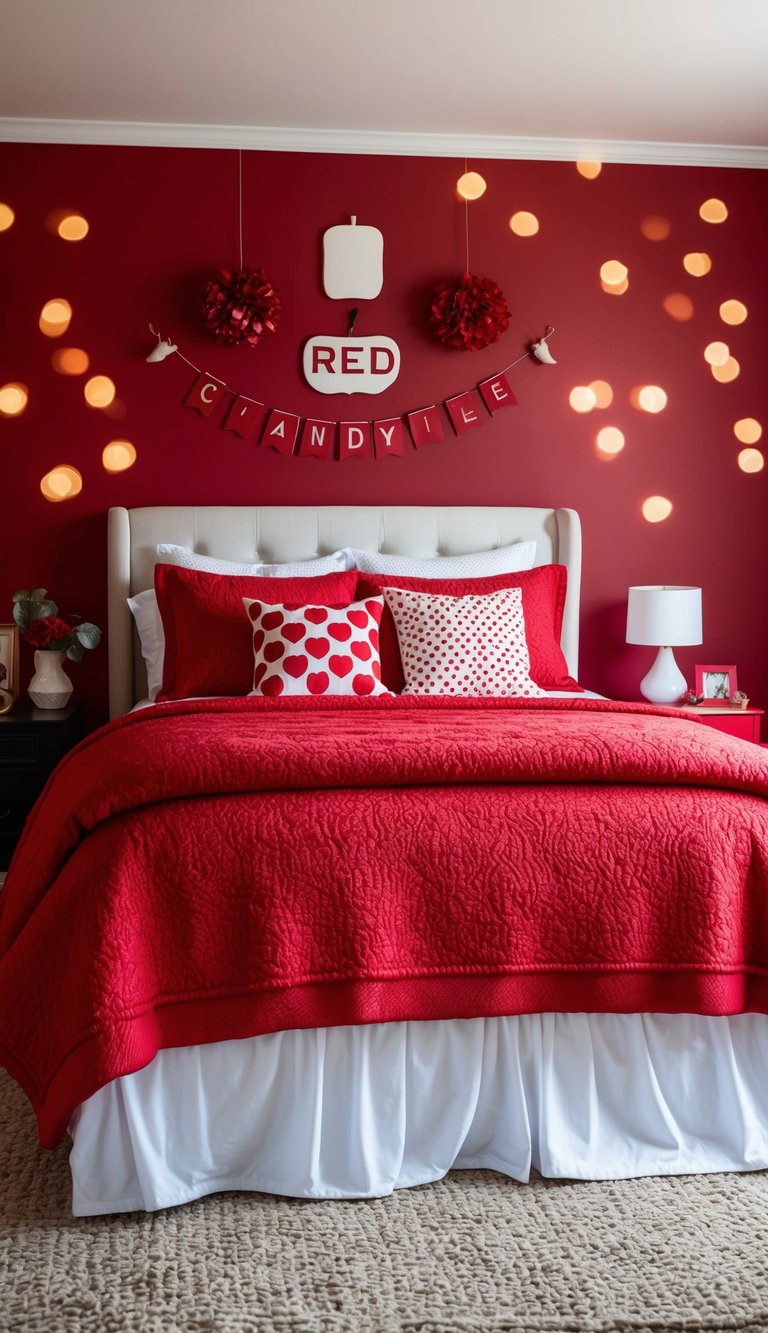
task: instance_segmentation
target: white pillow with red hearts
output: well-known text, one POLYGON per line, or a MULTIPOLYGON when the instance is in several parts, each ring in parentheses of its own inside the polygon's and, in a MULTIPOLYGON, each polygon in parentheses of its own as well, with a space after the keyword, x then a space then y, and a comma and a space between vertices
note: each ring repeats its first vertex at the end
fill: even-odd
POLYGON ((383 607, 383 597, 366 599, 343 607, 305 606, 266 603, 255 599, 243 598, 244 607, 253 627, 254 673, 251 694, 269 696, 319 696, 342 695, 362 697, 390 694, 382 684, 379 651, 379 628, 383 607))

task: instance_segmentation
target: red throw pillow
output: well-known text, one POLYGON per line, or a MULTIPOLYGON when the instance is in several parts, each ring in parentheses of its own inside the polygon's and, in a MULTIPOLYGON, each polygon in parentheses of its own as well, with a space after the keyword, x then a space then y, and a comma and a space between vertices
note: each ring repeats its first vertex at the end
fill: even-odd
MULTIPOLYGON (((432 579, 366 574, 359 575, 356 594, 357 598, 379 594, 387 587, 451 596, 477 595, 517 587, 521 588, 526 637, 530 662, 530 676, 542 689, 580 691, 584 689, 570 676, 560 642, 567 583, 567 569, 561 565, 546 565, 518 573, 471 579, 432 579)), ((381 623, 380 651, 383 683, 391 690, 400 692, 405 684, 395 626, 389 608, 385 605, 381 623)))
POLYGON ((243 606, 243 596, 292 605, 312 604, 328 606, 345 605, 354 599, 357 575, 355 571, 300 578, 282 578, 212 574, 158 563, 155 567, 155 587, 166 640, 162 688, 157 697, 158 701, 201 696, 249 694, 253 678, 252 628, 243 606))

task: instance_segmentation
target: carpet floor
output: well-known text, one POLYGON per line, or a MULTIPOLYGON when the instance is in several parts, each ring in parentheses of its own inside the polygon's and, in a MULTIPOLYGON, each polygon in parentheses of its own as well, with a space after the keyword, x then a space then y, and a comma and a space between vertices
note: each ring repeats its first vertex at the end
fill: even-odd
POLYGON ((768 1173, 671 1178, 612 1183, 551 1182, 537 1178, 524 1186, 485 1170, 454 1172, 441 1182, 375 1201, 310 1203, 259 1195, 223 1194, 159 1214, 72 1219, 66 1143, 51 1154, 38 1148, 32 1111, 15 1084, 0 1070, 0 1328, 3 1333, 256 1333, 551 1333, 676 1330, 768 1330, 768 1173))

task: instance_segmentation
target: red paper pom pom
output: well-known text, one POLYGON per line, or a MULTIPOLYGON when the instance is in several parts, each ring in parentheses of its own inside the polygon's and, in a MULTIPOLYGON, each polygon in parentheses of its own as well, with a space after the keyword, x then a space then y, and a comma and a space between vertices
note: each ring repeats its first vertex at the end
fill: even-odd
POLYGON ((208 332, 219 341, 228 344, 246 343, 253 348, 266 333, 274 332, 282 312, 282 300, 264 269, 249 271, 223 267, 215 278, 206 283, 200 295, 200 308, 208 332))
POLYGON ((434 290, 431 306, 431 325, 437 337, 449 347, 461 350, 478 350, 494 342, 509 327, 510 313, 503 293, 495 282, 466 273, 461 281, 438 284, 434 290))

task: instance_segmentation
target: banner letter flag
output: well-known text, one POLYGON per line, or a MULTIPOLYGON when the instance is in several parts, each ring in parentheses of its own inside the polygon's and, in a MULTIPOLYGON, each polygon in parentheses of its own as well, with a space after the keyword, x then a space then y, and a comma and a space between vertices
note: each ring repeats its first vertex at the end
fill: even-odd
POLYGON ((487 410, 492 414, 501 408, 515 406, 517 405, 517 401, 504 373, 502 373, 484 381, 478 386, 487 410))
POLYGON ((445 406, 448 412, 455 433, 459 435, 482 424, 480 413, 481 408, 480 399, 475 390, 468 390, 445 401, 445 406))
POLYGON ((362 422, 339 422, 339 456, 341 461, 353 458, 370 458, 372 454, 371 435, 371 427, 368 421, 362 422))
POLYGON ((303 425, 298 452, 299 456, 325 459, 332 456, 336 427, 336 423, 325 421, 307 419, 303 425))
POLYGON ((408 423, 415 447, 420 449, 429 442, 444 442, 444 432, 437 407, 433 405, 407 414, 408 423))
POLYGON ((270 412, 260 442, 261 446, 269 445, 282 454, 288 455, 292 454, 297 437, 300 421, 299 416, 273 408, 270 412))
POLYGON ((232 403, 223 424, 223 429, 235 432, 244 439, 249 439, 254 433, 264 411, 264 404, 255 401, 244 396, 239 396, 232 403))
POLYGON ((211 376, 207 372, 200 375, 184 401, 184 405, 196 410, 206 417, 210 415, 222 391, 225 387, 224 383, 211 376))
POLYGON ((377 459, 389 456, 402 456, 404 447, 403 419, 398 417, 373 422, 373 434, 375 453, 377 459))

